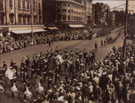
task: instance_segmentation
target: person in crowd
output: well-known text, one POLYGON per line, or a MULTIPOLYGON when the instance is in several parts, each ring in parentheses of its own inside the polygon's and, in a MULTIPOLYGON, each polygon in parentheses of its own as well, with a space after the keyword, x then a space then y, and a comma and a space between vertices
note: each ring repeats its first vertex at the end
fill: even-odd
POLYGON ((95 50, 99 49, 98 48, 98 45, 96 41, 94 45, 95 45, 95 50))
POLYGON ((105 46, 103 44, 103 40, 101 40, 101 47, 105 46))

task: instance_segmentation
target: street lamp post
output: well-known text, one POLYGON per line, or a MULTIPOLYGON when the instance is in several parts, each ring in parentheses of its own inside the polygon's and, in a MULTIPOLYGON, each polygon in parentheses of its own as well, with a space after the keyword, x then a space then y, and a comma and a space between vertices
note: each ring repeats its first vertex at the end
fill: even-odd
POLYGON ((124 35, 123 48, 123 57, 125 60, 126 54, 126 42, 127 32, 127 28, 128 16, 128 0, 126 0, 126 4, 125 13, 125 28, 124 35))

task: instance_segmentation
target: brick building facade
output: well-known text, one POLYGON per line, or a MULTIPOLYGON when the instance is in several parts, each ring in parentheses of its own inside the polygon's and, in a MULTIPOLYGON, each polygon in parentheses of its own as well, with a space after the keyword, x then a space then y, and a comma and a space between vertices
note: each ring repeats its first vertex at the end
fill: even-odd
POLYGON ((97 25, 108 25, 108 22, 110 9, 109 5, 101 3, 95 3, 97 4, 93 4, 92 8, 93 7, 92 9, 93 17, 93 23, 97 25))

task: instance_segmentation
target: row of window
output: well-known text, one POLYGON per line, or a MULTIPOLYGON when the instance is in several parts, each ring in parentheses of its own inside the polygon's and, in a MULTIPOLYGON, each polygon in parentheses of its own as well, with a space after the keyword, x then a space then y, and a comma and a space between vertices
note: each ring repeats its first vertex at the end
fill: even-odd
MULTIPOLYGON (((25 16, 18 16, 18 24, 31 24, 31 17, 25 16)), ((42 18, 40 16, 39 19, 39 23, 38 23, 36 15, 34 18, 33 16, 33 24, 41 24, 42 20, 42 18)), ((15 23, 15 17, 12 15, 10 15, 9 18, 10 21, 9 21, 11 25, 14 25, 15 23)), ((1 16, 0 19, 0 25, 5 25, 4 20, 4 16, 1 16)))
POLYGON ((71 13, 72 13, 76 15, 84 15, 84 12, 80 12, 73 10, 61 9, 57 9, 57 13, 68 13, 66 12, 71 13))
POLYGON ((18 16, 18 20, 19 24, 30 24, 31 20, 30 22, 31 18, 32 17, 28 17, 18 16))
POLYGON ((85 19, 83 17, 77 16, 72 16, 62 15, 58 15, 57 18, 58 21, 62 21, 60 20, 67 21, 67 20, 70 21, 79 21, 85 19))
MULTIPOLYGON (((21 9, 30 9, 31 1, 29 0, 17 0, 18 4, 18 8, 21 9)), ((13 8, 13 4, 16 2, 13 0, 9 0, 9 5, 11 9, 13 8)), ((36 0, 33 0, 33 9, 35 12, 36 8, 36 0)), ((41 7, 41 5, 39 1, 38 6, 40 9, 41 7)))
POLYGON ((84 9, 85 7, 84 6, 72 3, 64 3, 58 2, 56 6, 59 7, 70 7, 78 9, 84 9))

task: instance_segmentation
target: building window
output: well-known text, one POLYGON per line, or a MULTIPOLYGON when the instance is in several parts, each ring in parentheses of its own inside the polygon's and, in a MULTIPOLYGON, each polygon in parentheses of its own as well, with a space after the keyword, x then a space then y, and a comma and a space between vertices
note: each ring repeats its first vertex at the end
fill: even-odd
POLYGON ((59 21, 61 20, 61 15, 57 15, 58 22, 59 21))
POLYGON ((25 8, 25 0, 23 0, 23 8, 25 8))
POLYGON ((18 0, 18 7, 20 10, 21 6, 21 2, 22 1, 18 0))
POLYGON ((39 20, 39 24, 42 24, 42 17, 40 15, 39 20))
POLYGON ((30 17, 27 17, 27 21, 29 25, 30 23, 30 17))
POLYGON ((67 10, 66 9, 62 9, 62 13, 66 13, 67 10))
POLYGON ((68 16, 68 20, 70 21, 70 16, 68 16))
POLYGON ((66 18, 66 15, 63 15, 63 19, 65 22, 66 18))
POLYGON ((10 24, 14 25, 13 24, 13 15, 10 15, 10 24))
POLYGON ((26 24, 26 19, 27 18, 23 17, 23 23, 26 24))
POLYGON ((70 4, 68 4, 68 7, 70 7, 70 4))
POLYGON ((40 8, 41 8, 40 3, 38 3, 39 7, 40 8))
POLYGON ((34 19, 34 24, 36 24, 36 21, 37 17, 35 15, 33 19, 34 19))
POLYGON ((28 4, 30 4, 28 0, 27 2, 27 9, 31 8, 30 7, 30 5, 28 4))
POLYGON ((33 0, 33 10, 35 13, 36 9, 36 2, 37 1, 33 0))
POLYGON ((13 7, 13 1, 11 0, 9 0, 9 5, 12 10, 13 7))
POLYGON ((18 17, 19 24, 21 24, 21 16, 18 17))
POLYGON ((65 3, 63 3, 63 6, 67 6, 67 4, 65 3))

